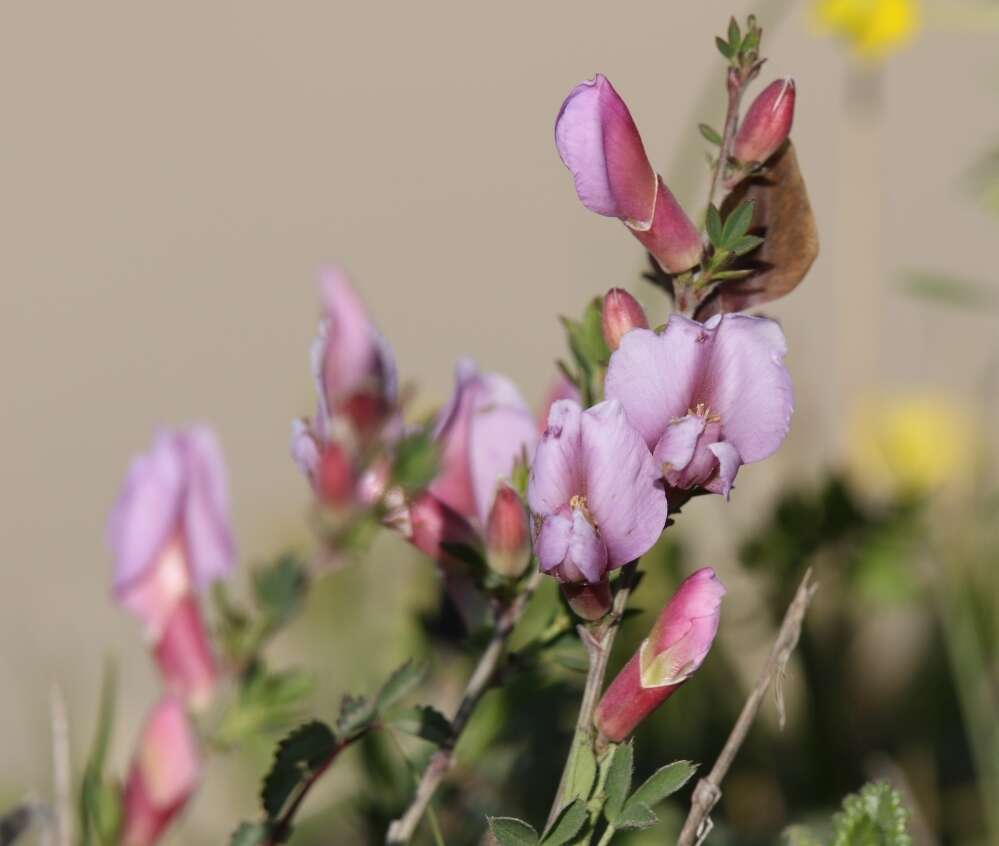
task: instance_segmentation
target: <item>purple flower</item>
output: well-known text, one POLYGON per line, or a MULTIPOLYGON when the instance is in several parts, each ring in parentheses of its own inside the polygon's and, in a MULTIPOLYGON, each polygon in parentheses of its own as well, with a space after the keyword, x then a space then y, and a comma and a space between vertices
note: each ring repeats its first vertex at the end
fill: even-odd
POLYGON ((728 496, 738 469, 744 463, 756 462, 774 453, 787 434, 794 405, 790 377, 782 362, 787 347, 778 323, 765 318, 728 314, 715 316, 704 324, 673 314, 662 334, 636 328, 623 337, 620 348, 612 355, 605 383, 606 397, 618 400, 651 450, 669 486, 680 489, 701 488, 728 496))
POLYGON ((606 401, 584 412, 576 401, 562 400, 552 404, 547 427, 535 453, 528 489, 528 502, 535 519, 535 550, 542 570, 565 582, 601 583, 607 572, 639 558, 657 541, 666 523, 667 505, 659 471, 639 433, 629 425, 621 405, 614 401, 606 401))
POLYGON ((702 568, 686 579, 660 614, 649 635, 604 693, 595 713, 595 723, 602 734, 615 743, 624 740, 642 720, 663 702, 700 667, 711 647, 718 628, 721 602, 725 589, 711 568, 702 568))
POLYGON ((217 438, 208 427, 198 426, 180 431, 160 431, 150 451, 134 459, 110 520, 109 539, 116 558, 113 585, 115 598, 142 620, 168 687, 201 705, 211 693, 217 674, 211 648, 195 595, 234 569, 235 551, 231 533, 225 469, 217 438))
POLYGON ((479 372, 472 361, 464 360, 457 365, 455 390, 449 402, 438 415, 435 425, 435 436, 441 448, 441 471, 429 488, 429 492, 459 514, 478 523, 481 528, 486 525, 499 483, 509 477, 518 458, 525 453, 529 456, 538 438, 536 422, 518 390, 510 380, 498 374, 479 372))
POLYGON ((679 273, 696 265, 701 259, 702 241, 697 229, 655 172, 647 157, 640 135, 627 107, 605 76, 598 74, 594 79, 581 83, 571 91, 561 107, 555 126, 555 138, 560 157, 573 176, 577 193, 584 206, 598 214, 620 218, 668 272, 679 273))

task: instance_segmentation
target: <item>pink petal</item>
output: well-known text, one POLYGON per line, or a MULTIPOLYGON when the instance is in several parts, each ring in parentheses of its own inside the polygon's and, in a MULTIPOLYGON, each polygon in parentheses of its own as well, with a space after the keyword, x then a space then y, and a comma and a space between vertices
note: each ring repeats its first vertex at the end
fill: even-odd
POLYGON ((540 418, 540 428, 543 433, 547 425, 548 416, 552 406, 557 401, 563 399, 570 399, 580 402, 581 398, 578 388, 560 372, 559 372, 551 384, 545 399, 540 418))
POLYGON ((668 273, 681 273, 700 263, 703 251, 703 244, 700 233, 682 207, 659 177, 654 216, 651 225, 647 229, 629 227, 635 236, 656 259, 668 273))
POLYGON ((330 268, 323 273, 321 279, 321 291, 325 318, 324 343, 320 365, 321 392, 325 399, 328 410, 332 410, 344 398, 350 395, 370 377, 378 355, 372 327, 366 309, 347 279, 345 273, 340 268, 330 268))
POLYGON ((471 517, 477 513, 477 509, 469 461, 470 420, 475 407, 479 374, 473 362, 464 359, 457 364, 455 389, 449 402, 438 415, 434 435, 441 446, 440 461, 440 472, 429 487, 429 492, 456 512, 466 517, 471 517))
POLYGON ((599 74, 594 78, 575 87, 563 103, 556 122, 555 137, 560 157, 573 176, 577 193, 584 206, 599 214, 621 218, 644 230, 651 224, 655 202, 656 176, 649 162, 636 126, 625 104, 606 78, 599 74))
POLYGON ((743 462, 739 453, 733 445, 725 441, 721 441, 708 446, 709 450, 714 454, 718 462, 718 471, 716 477, 706 484, 706 489, 729 498, 737 472, 743 462))
POLYGON ((655 544, 663 530, 667 515, 666 497, 660 480, 662 475, 640 435, 628 422, 618 401, 609 400, 595 406, 582 415, 581 428, 587 504, 595 519, 608 553, 610 567, 618 567, 638 558, 655 544))
POLYGON ((198 425, 188 430, 182 435, 186 461, 187 487, 184 508, 184 531, 189 562, 196 585, 202 591, 213 582, 229 574, 235 566, 235 545, 230 529, 229 506, 225 466, 217 437, 211 429, 198 425))
POLYGON ((573 400, 560 400, 552 404, 548 419, 548 425, 534 454, 527 493, 528 504, 533 513, 539 515, 553 514, 568 503, 573 496, 582 492, 580 426, 581 406, 573 400))
POLYGON ((569 579, 575 581, 573 570, 577 570, 588 583, 597 583, 603 578, 608 564, 608 550, 603 540, 581 511, 574 509, 571 535, 566 559, 563 565, 563 575, 569 579))
POLYGON ((744 463, 758 461, 774 453, 787 434, 793 410, 793 393, 789 374, 782 362, 787 348, 780 326, 771 319, 734 314, 713 316, 704 327, 714 336, 709 359, 697 401, 707 403, 713 413, 720 416, 724 440, 731 443, 744 463))
POLYGON ((688 414, 682 418, 670 420, 655 449, 654 458, 658 466, 662 468, 664 475, 673 470, 681 471, 689 465, 693 458, 698 441, 705 428, 706 422, 703 416, 688 414))
POLYGON ((671 419, 684 417, 688 412, 695 387, 700 381, 705 359, 704 343, 711 337, 699 323, 673 314, 661 335, 649 330, 635 329, 625 335, 618 350, 611 357, 605 383, 605 396, 620 401, 630 423, 639 431, 650 449, 655 448, 671 419))
POLYGON ((529 458, 538 440, 537 428, 533 416, 525 404, 518 405, 501 405, 487 406, 477 411, 472 419, 469 439, 470 457, 470 469, 478 516, 482 526, 486 524, 499 482, 509 479, 516 461, 523 455, 529 458))
POLYGON ((540 569, 545 572, 550 572, 560 565, 565 559, 568 552, 573 523, 571 518, 562 514, 551 514, 544 519, 535 544, 535 553, 538 558, 540 569))

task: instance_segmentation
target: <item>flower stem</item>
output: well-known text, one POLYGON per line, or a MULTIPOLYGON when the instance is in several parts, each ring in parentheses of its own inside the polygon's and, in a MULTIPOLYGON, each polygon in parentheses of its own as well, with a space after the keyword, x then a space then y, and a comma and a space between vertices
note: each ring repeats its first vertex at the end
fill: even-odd
POLYGON ((496 621, 491 639, 470 677, 451 725, 450 737, 432 756, 421 777, 410 805, 403 814, 390 825, 386 837, 386 844, 404 844, 409 842, 427 809, 436 790, 453 763, 453 752, 458 741, 476 707, 495 680, 505 654, 510 635, 525 611, 528 601, 541 580, 542 574, 538 571, 531 576, 522 590, 496 621))
POLYGON ((599 841, 596 846, 606 846, 610 843, 613 836, 616 832, 616 828, 612 825, 608 824, 599 841))
POLYGON ((638 560, 622 567, 611 612, 602 619, 588 626, 579 626, 579 633, 588 654, 589 662, 587 677, 571 746, 555 797, 546 824, 546 829, 551 825, 568 800, 574 798, 564 796, 574 766, 576 752, 580 743, 588 740, 592 742, 594 713, 602 690, 612 646, 634 585, 638 560))

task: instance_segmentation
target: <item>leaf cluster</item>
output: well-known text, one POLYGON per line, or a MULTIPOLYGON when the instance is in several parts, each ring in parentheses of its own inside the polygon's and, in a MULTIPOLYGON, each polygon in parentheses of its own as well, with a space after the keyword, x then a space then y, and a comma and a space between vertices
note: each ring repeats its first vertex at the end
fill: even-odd
POLYGON ((747 17, 745 33, 740 27, 735 17, 731 17, 725 37, 719 36, 715 38, 715 43, 719 52, 733 67, 740 68, 752 67, 758 62, 762 31, 754 14, 747 17))
POLYGON ((602 379, 610 357, 610 351, 603 336, 602 321, 603 298, 599 296, 592 299, 586 307, 580 320, 562 317, 561 321, 566 332, 567 341, 574 367, 560 360, 558 365, 564 376, 578 388, 587 407, 597 401, 602 393, 602 379))
MULTIPOLYGON (((911 846, 912 840, 907 829, 908 814, 897 791, 886 783, 872 783, 864 786, 858 793, 847 796, 843 801, 842 810, 832 818, 832 834, 827 846, 911 846)), ((807 828, 796 827, 786 831, 786 838, 790 846, 823 846, 823 841, 807 828)))

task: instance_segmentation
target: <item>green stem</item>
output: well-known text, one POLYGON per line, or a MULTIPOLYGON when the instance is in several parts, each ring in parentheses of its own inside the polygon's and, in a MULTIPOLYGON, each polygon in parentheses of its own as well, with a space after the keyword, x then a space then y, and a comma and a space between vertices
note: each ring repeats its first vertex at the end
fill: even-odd
POLYGON ((612 825, 608 824, 601 838, 597 844, 597 846, 606 846, 610 843, 613 836, 616 832, 616 828, 612 825))

